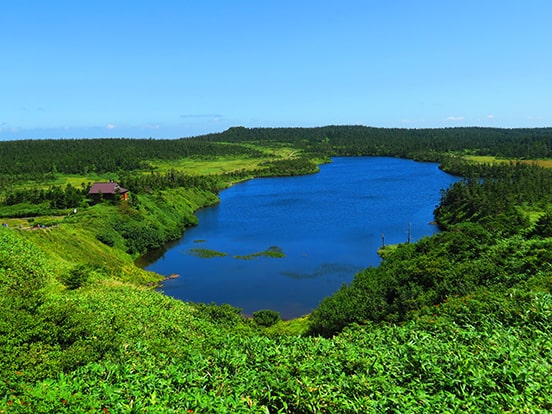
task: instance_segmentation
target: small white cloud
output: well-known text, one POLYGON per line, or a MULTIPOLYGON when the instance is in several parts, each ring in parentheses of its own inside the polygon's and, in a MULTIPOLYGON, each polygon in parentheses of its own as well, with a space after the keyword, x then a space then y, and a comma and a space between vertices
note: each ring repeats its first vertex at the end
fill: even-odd
POLYGON ((493 119, 496 117, 493 115, 489 115, 488 114, 487 119, 493 119))
POLYGON ((113 124, 107 124, 106 127, 108 129, 116 129, 117 127, 117 125, 113 124))
POLYGON ((219 122, 224 119, 224 116, 220 114, 214 113, 205 113, 203 114, 182 114, 181 113, 180 118, 185 119, 189 121, 196 122, 219 122))
POLYGON ((211 113, 206 113, 202 114, 182 114, 181 113, 180 118, 204 118, 215 119, 219 119, 223 117, 221 114, 211 113))
POLYGON ((464 117, 462 116, 451 116, 446 118, 445 117, 445 121, 460 121, 464 120, 464 117))
POLYGON ((16 133, 23 130, 21 128, 13 127, 8 127, 10 126, 6 123, 2 123, 0 126, 0 132, 4 133, 5 132, 12 133, 16 133))

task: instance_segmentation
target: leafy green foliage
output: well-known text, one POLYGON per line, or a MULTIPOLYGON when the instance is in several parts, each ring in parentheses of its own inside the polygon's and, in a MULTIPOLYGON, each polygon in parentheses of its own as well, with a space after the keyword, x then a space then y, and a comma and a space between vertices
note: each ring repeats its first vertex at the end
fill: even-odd
POLYGON ((511 165, 477 165, 465 164, 465 172, 475 176, 470 179, 457 182, 448 189, 443 191, 440 204, 435 211, 436 218, 439 224, 443 228, 462 222, 477 222, 482 224, 490 231, 497 233, 514 234, 529 226, 528 220, 520 209, 520 205, 536 209, 543 208, 552 203, 552 196, 549 190, 552 183, 552 171, 541 167, 518 163, 511 165))
POLYGON ((89 265, 81 264, 76 266, 65 274, 61 278, 63 284, 69 289, 76 289, 80 287, 85 283, 86 283, 89 277, 89 273, 93 271, 93 268, 89 265))
POLYGON ((328 336, 334 335, 351 323, 363 323, 367 321, 402 321, 409 318, 412 311, 441 303, 449 297, 469 295, 481 286, 509 288, 524 282, 551 268, 552 256, 549 252, 552 247, 552 239, 527 239, 517 235, 507 238, 495 238, 481 225, 466 223, 430 238, 425 238, 416 243, 401 245, 386 257, 379 267, 367 269, 358 273, 350 285, 345 285, 333 295, 323 299, 311 317, 311 329, 313 333, 328 336))
POLYGON ((51 214, 52 210, 47 203, 36 204, 24 203, 14 205, 10 206, 0 206, 0 217, 7 218, 29 218, 34 217, 45 216, 51 214))
POLYGON ((34 383, 26 381, 26 372, 7 370, 0 383, 5 393, 4 404, 22 412, 99 411, 194 412, 272 412, 295 413, 326 412, 451 412, 462 409, 473 412, 544 411, 552 409, 551 338, 552 297, 549 292, 529 293, 525 291, 482 292, 467 298, 454 298, 438 307, 427 307, 403 325, 354 325, 332 339, 289 336, 265 337, 248 330, 236 334, 222 323, 214 325, 204 319, 199 307, 195 312, 186 305, 157 294, 145 294, 122 287, 111 287, 100 292, 79 295, 79 303, 98 316, 87 327, 102 326, 108 333, 103 338, 117 338, 119 351, 71 370, 34 383), (117 317, 123 310, 130 320, 117 317))
POLYGON ((218 200, 214 194, 197 189, 176 188, 171 190, 159 191, 151 195, 135 195, 130 203, 124 202, 117 206, 104 205, 95 207, 106 213, 100 221, 96 220, 94 224, 97 228, 96 239, 109 246, 113 246, 123 242, 127 253, 135 256, 144 253, 148 250, 159 248, 169 241, 179 238, 184 231, 186 227, 197 224, 197 219, 193 214, 195 210, 201 206, 212 204, 218 200))
POLYGON ((88 192, 88 188, 84 186, 80 189, 75 188, 70 184, 67 185, 64 189, 59 186, 53 186, 48 189, 35 188, 28 190, 22 190, 9 192, 5 197, 3 204, 9 206, 23 203, 40 204, 47 202, 52 209, 60 209, 79 206, 88 192))
POLYGON ((530 231, 529 234, 530 237, 544 237, 542 238, 552 237, 552 211, 548 210, 541 216, 539 217, 534 226, 530 231))
POLYGON ((256 323, 261 326, 269 327, 277 323, 281 319, 279 312, 273 310, 267 309, 257 311, 253 312, 253 318, 256 323))
POLYGON ((16 235, 14 231, 0 227, 0 296, 10 295, 15 297, 26 298, 38 294, 41 289, 45 287, 49 279, 49 266, 46 258, 43 253, 38 250, 31 244, 26 242, 16 235))
POLYGON ((112 231, 108 229, 103 229, 95 235, 96 239, 106 245, 112 248, 115 244, 116 238, 116 232, 112 231))
POLYGON ((216 305, 215 303, 205 304, 200 303, 195 305, 195 306, 207 319, 213 323, 222 325, 226 327, 238 325, 244 321, 242 314, 242 309, 234 307, 228 304, 216 305))
POLYGON ((275 161, 268 161, 260 165, 264 169, 263 175, 272 176, 283 176, 303 174, 312 174, 318 172, 319 170, 318 166, 310 160, 305 158, 292 158, 288 159, 284 159, 275 161))
POLYGON ((123 175, 121 180, 124 186, 128 187, 137 193, 150 193, 162 190, 180 188, 197 188, 214 193, 217 193, 220 189, 225 187, 220 178, 215 176, 206 176, 190 175, 175 170, 171 170, 165 174, 153 172, 149 174, 127 174, 123 175))
MULTIPOLYGON (((282 413, 343 412, 552 412, 552 248, 550 207, 550 173, 532 166, 509 165, 498 168, 465 163, 442 153, 453 151, 509 156, 546 156, 552 147, 549 129, 517 130, 458 128, 443 130, 389 130, 376 128, 331 126, 322 128, 230 129, 224 133, 173 142, 146 140, 82 140, 0 143, 0 192, 17 196, 11 181, 52 177, 59 171, 118 171, 137 191, 128 203, 94 205, 43 230, 0 230, 0 412, 50 413, 55 412, 278 412, 282 413), (217 201, 216 192, 230 182, 256 175, 284 175, 310 172, 313 158, 320 159, 332 154, 408 156, 426 160, 442 160, 444 168, 461 173, 467 180, 445 192, 436 214, 443 233, 386 251, 381 266, 358 273, 354 281, 323 301, 310 317, 311 336, 304 334, 309 319, 282 322, 273 310, 256 311, 253 321, 243 318, 241 310, 228 305, 187 304, 133 284, 153 281, 131 263, 135 256, 180 235, 186 226, 195 224, 194 210, 217 201), (263 163, 255 170, 235 171, 214 176, 195 177, 175 171, 144 173, 150 166, 143 160, 218 156, 263 157, 267 154, 254 146, 263 141, 294 148, 301 157, 263 163), (29 158, 16 163, 20 154, 29 158)), ((0 213, 23 206, 22 214, 51 208, 49 200, 36 205, 26 202, 1 208, 0 213)))
POLYGON ((515 129, 481 128, 394 129, 359 126, 337 126, 333 125, 316 128, 250 128, 236 127, 219 134, 211 134, 198 138, 212 142, 223 142, 242 143, 246 142, 267 143, 287 143, 312 154, 324 156, 332 155, 339 156, 393 156, 416 159, 422 161, 441 161, 446 153, 455 152, 462 153, 468 150, 475 155, 489 155, 515 159, 552 158, 552 133, 550 128, 515 129))

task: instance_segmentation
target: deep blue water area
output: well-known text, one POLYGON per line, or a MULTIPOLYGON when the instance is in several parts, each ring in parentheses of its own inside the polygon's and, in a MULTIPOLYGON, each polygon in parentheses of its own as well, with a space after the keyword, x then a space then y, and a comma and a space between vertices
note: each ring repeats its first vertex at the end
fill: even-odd
POLYGON ((437 164, 393 158, 373 157, 339 158, 321 166, 320 173, 306 176, 278 178, 260 178, 241 183, 221 192, 219 205, 198 210, 199 225, 186 231, 182 239, 171 244, 161 257, 146 268, 164 275, 179 274, 178 278, 166 280, 161 290, 168 295, 186 301, 223 304, 227 303, 240 308, 248 315, 258 309, 272 309, 280 312, 283 318, 292 318, 311 312, 323 297, 333 294, 343 283, 351 282, 355 273, 369 266, 377 266, 380 261, 376 251, 382 244, 382 233, 387 244, 408 242, 409 233, 412 241, 439 231, 432 223, 434 209, 439 202, 441 189, 445 189, 457 179, 439 170, 437 164), (260 256, 247 259, 234 257, 251 255, 269 249, 283 251, 285 258, 277 258, 260 256), (206 249, 227 254, 223 257, 199 257, 193 249, 206 249))

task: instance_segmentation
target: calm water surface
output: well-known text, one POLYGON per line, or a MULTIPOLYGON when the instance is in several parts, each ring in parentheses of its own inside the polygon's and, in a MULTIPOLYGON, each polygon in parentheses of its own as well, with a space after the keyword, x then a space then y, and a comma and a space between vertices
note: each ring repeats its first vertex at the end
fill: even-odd
POLYGON ((407 242, 409 225, 412 241, 439 231, 431 223, 434 209, 440 198, 440 190, 447 187, 457 179, 444 173, 433 163, 421 163, 397 158, 361 157, 357 158, 335 158, 332 163, 321 166, 320 173, 309 176, 255 179, 234 186, 220 193, 221 204, 198 211, 199 225, 186 231, 182 239, 171 244, 160 258, 145 268, 164 275, 179 274, 179 278, 165 281, 162 289, 166 294, 185 301, 227 303, 243 309, 246 315, 260 309, 273 309, 279 311, 283 318, 292 318, 312 311, 324 297, 333 293, 343 284, 351 281, 355 273, 364 268, 378 265, 380 261, 376 251, 382 244, 383 232, 386 244, 407 242), (256 257, 249 260, 234 258, 264 251, 270 248, 282 249, 285 258, 256 257), (193 253, 193 249, 207 249, 228 254, 223 257, 202 258, 193 253))

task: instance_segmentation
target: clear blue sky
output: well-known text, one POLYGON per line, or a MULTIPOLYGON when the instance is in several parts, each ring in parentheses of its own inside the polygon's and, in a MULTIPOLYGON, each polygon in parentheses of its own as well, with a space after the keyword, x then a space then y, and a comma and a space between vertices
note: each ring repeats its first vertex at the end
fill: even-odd
POLYGON ((0 7, 0 139, 80 137, 183 137, 224 130, 231 126, 315 126, 345 124, 411 128, 466 126, 527 127, 552 126, 552 0, 172 0, 6 0, 0 7))

